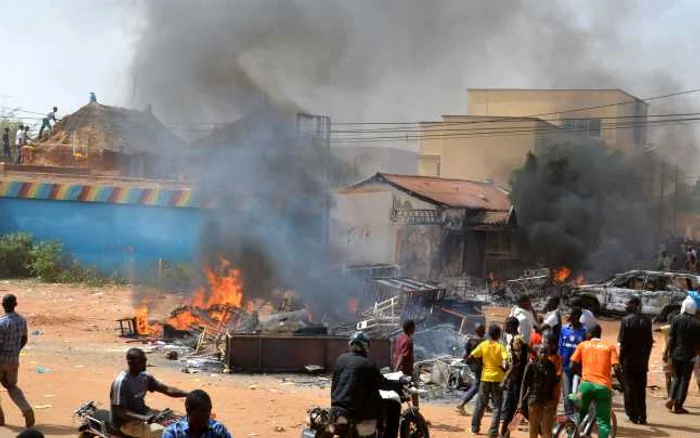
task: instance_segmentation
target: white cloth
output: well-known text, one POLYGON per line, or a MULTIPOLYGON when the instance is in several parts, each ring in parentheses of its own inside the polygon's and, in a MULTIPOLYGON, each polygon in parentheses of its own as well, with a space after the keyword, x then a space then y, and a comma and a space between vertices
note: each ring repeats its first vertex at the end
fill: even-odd
POLYGON ((531 311, 521 308, 515 305, 510 312, 509 317, 514 317, 518 319, 519 323, 518 331, 524 338, 526 343, 529 344, 530 340, 531 333, 536 323, 534 315, 531 311))
POLYGON ((560 317, 558 311, 559 310, 553 310, 548 313, 545 317, 543 321, 543 325, 544 324, 552 328, 553 328, 561 324, 560 317))
POLYGON ((697 309, 695 303, 694 299, 690 296, 687 296, 683 301, 681 305, 681 314, 686 313, 690 314, 691 315, 695 315, 697 309))
POLYGON ((587 330, 590 330, 597 325, 598 325, 598 321, 594 315, 590 310, 586 309, 582 309, 582 314, 579 320, 581 324, 585 326, 587 330))
POLYGON ((23 145, 25 136, 24 134, 24 130, 18 130, 16 134, 16 145, 20 146, 23 145))

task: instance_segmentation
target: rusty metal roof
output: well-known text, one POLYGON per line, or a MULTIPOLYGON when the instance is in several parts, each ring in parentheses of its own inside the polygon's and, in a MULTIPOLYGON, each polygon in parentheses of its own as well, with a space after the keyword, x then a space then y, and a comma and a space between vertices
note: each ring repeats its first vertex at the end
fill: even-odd
POLYGON ((377 190, 376 183, 384 182, 411 195, 417 196, 429 202, 450 207, 509 212, 512 208, 508 191, 490 182, 481 182, 466 180, 410 175, 404 175, 377 173, 372 177, 344 190, 343 193, 354 193, 377 190))
POLYGON ((470 225, 475 226, 499 226, 514 225, 514 220, 513 209, 506 211, 481 211, 477 214, 467 220, 470 225))

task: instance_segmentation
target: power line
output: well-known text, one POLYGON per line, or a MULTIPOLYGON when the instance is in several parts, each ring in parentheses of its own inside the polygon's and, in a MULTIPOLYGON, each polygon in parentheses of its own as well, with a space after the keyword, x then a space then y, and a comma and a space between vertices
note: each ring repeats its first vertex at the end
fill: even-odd
MULTIPOLYGON (((640 101, 647 102, 672 97, 676 97, 700 92, 700 88, 695 88, 667 94, 640 99, 632 99, 625 101, 610 104, 606 104, 587 107, 576 108, 565 110, 519 116, 518 117, 528 118, 526 117, 537 118, 543 116, 561 114, 607 108, 634 103, 640 101)), ((422 122, 334 122, 334 125, 414 125, 422 122)), ((453 123, 458 124, 471 122, 423 122, 426 123, 435 123, 439 124, 446 123, 453 123)), ((490 116, 482 116, 486 117, 490 116)))
MULTIPOLYGON (((334 138, 334 142, 340 142, 383 141, 440 139, 486 137, 511 136, 539 134, 546 134, 551 136, 581 133, 589 133, 590 129, 586 127, 565 129, 552 125, 543 127, 519 127, 462 129, 456 132, 443 134, 438 129, 434 132, 400 133, 394 135, 356 136, 341 136, 334 138)), ((686 117, 682 118, 644 121, 602 124, 601 131, 608 129, 625 129, 641 127, 651 127, 693 123, 700 121, 700 117, 686 117)))

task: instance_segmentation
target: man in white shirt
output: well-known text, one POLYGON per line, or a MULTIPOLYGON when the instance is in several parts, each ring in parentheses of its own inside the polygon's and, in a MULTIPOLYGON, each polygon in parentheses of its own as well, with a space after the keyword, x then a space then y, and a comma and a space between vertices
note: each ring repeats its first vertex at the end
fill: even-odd
POLYGON ((532 309, 529 296, 523 294, 518 299, 516 306, 513 307, 508 317, 514 317, 518 319, 519 323, 518 331, 523 337, 527 345, 529 345, 531 333, 533 329, 537 324, 534 313, 532 309))
POLYGON ((16 155, 15 160, 16 164, 21 164, 21 153, 22 147, 25 143, 26 139, 25 138, 25 133, 24 126, 20 124, 16 133, 16 140, 15 144, 16 150, 16 155))

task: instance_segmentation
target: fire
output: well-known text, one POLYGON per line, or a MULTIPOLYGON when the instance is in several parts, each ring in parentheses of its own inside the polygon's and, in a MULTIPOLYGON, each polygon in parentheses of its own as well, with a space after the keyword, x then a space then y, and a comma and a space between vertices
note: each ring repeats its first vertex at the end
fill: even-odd
POLYGON ((149 325, 148 314, 148 308, 144 303, 136 310, 135 321, 135 326, 136 334, 140 336, 147 336, 151 334, 151 330, 149 325))
POLYGON ((186 329, 193 326, 200 325, 207 320, 211 323, 225 325, 231 315, 232 310, 241 308, 243 304, 243 291, 240 270, 233 268, 230 262, 224 258, 220 256, 218 269, 214 269, 208 266, 203 267, 208 285, 197 290, 189 305, 173 312, 167 323, 178 329, 186 329))
POLYGON ((353 298, 350 298, 348 302, 348 308, 350 312, 356 314, 358 311, 358 302, 357 298, 353 298))
POLYGON ((562 267, 560 268, 555 270, 553 274, 553 279, 555 283, 560 284, 564 283, 570 276, 572 272, 568 267, 562 267))

